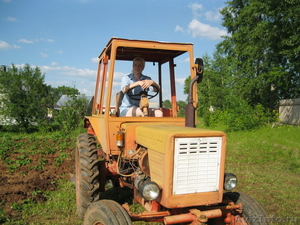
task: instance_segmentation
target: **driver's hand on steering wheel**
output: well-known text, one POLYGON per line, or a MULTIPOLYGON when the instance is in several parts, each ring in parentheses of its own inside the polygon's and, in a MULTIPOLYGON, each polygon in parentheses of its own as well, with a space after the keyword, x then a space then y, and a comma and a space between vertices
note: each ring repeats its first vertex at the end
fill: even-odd
POLYGON ((150 87, 154 82, 153 80, 141 80, 143 81, 139 81, 139 85, 140 85, 142 89, 146 89, 150 87))

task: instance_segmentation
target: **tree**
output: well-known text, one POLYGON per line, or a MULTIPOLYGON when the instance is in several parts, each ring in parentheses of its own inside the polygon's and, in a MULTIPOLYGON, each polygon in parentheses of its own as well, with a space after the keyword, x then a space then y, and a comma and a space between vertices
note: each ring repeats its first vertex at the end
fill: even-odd
POLYGON ((48 107, 52 108, 57 101, 61 98, 62 95, 75 96, 79 95, 81 93, 74 87, 69 87, 62 85, 64 86, 58 86, 57 88, 53 87, 52 86, 51 91, 52 101, 48 103, 50 103, 50 106, 48 107))
POLYGON ((166 108, 171 109, 172 108, 172 104, 171 104, 170 100, 165 100, 165 102, 164 100, 162 104, 163 108, 166 108))
POLYGON ((13 121, 14 120, 19 129, 29 130, 29 126, 37 123, 45 117, 47 112, 46 102, 50 87, 44 83, 44 76, 38 67, 32 68, 28 63, 22 68, 17 68, 13 63, 11 68, 8 68, 8 72, 0 71, 0 93, 2 102, 2 106, 0 109, 0 114, 3 115, 4 119, 13 121))
POLYGON ((185 111, 187 104, 185 101, 180 100, 176 102, 178 103, 177 104, 179 108, 178 115, 180 116, 184 116, 185 115, 185 111))
POLYGON ((69 100, 65 102, 61 109, 54 112, 54 120, 59 124, 60 130, 65 132, 66 133, 67 133, 74 130, 80 126, 84 125, 82 124, 84 116, 89 115, 91 112, 91 105, 89 101, 87 99, 85 95, 69 95, 69 100))
MULTIPOLYGON (((228 64, 227 59, 223 57, 216 52, 213 59, 209 56, 207 54, 203 56, 204 68, 204 74, 202 82, 197 86, 198 92, 198 100, 199 116, 202 116, 208 112, 211 108, 224 110, 225 106, 225 101, 226 95, 230 93, 231 89, 230 84, 230 67, 228 64)), ((190 81, 190 77, 185 80, 184 93, 188 95, 190 81)))
POLYGON ((219 54, 225 54, 232 68, 232 75, 235 92, 252 105, 262 104, 266 108, 273 109, 277 100, 284 98, 292 98, 299 97, 300 91, 300 77, 299 73, 300 69, 300 40, 298 36, 300 30, 299 26, 300 14, 300 6, 297 1, 291 0, 274 1, 270 0, 263 1, 255 0, 233 0, 226 3, 229 5, 221 10, 221 14, 224 16, 222 25, 226 27, 231 36, 227 36, 217 47, 219 54))

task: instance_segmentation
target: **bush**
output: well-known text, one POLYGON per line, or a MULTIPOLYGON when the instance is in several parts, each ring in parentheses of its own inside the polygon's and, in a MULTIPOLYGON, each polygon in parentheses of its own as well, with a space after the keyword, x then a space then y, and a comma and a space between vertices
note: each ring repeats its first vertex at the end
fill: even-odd
POLYGON ((231 98, 231 101, 225 111, 224 121, 227 127, 228 131, 230 131, 251 130, 265 125, 269 122, 270 122, 271 116, 264 108, 261 104, 259 104, 255 107, 250 106, 247 102, 241 99, 237 98, 231 98))
POLYGON ((224 117, 224 112, 220 111, 216 110, 218 111, 206 111, 208 112, 204 113, 203 118, 204 125, 207 127, 214 127, 221 123, 223 123, 224 117))
POLYGON ((60 110, 54 111, 54 122, 58 125, 60 130, 66 133, 69 133, 74 130, 81 126, 83 126, 83 120, 84 116, 90 114, 88 113, 89 109, 88 102, 84 97, 84 96, 79 97, 77 96, 71 96, 69 101, 67 101, 63 107, 60 110))
POLYGON ((223 111, 218 110, 214 111, 206 111, 203 116, 204 125, 207 127, 214 127, 218 125, 224 124, 226 127, 226 131, 230 132, 231 131, 251 130, 263 126, 276 120, 276 116, 274 113, 270 112, 264 108, 260 103, 255 107, 253 107, 243 100, 236 97, 231 97, 227 99, 226 105, 226 109, 223 111))
POLYGON ((53 118, 49 119, 50 118, 45 118, 45 119, 39 122, 38 127, 40 132, 42 133, 46 133, 56 131, 60 129, 60 124, 58 122, 54 121, 54 119, 53 118))

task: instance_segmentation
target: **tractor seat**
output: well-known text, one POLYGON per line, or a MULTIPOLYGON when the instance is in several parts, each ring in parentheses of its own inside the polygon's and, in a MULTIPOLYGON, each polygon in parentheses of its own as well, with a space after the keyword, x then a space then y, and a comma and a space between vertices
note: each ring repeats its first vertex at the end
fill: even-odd
POLYGON ((121 106, 122 100, 124 96, 124 93, 121 91, 119 91, 116 95, 116 103, 115 112, 117 117, 121 116, 120 115, 119 108, 121 106))

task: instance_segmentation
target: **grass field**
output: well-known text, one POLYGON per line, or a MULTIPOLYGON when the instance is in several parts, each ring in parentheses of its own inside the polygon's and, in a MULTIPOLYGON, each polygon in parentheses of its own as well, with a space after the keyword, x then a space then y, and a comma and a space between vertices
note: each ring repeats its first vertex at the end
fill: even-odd
POLYGON ((235 173, 239 179, 239 184, 236 190, 249 194, 261 203, 270 217, 275 217, 274 221, 283 221, 283 218, 290 217, 290 223, 284 224, 300 224, 300 142, 299 138, 300 131, 299 127, 282 126, 274 129, 269 127, 256 131, 233 133, 228 134, 227 157, 226 170, 235 173))
MULTIPOLYGON (((75 224, 81 224, 81 220, 77 220, 74 184, 66 180, 66 174, 59 173, 68 173, 73 170, 74 159, 72 152, 75 147, 76 133, 68 136, 57 133, 43 134, 32 134, 28 135, 5 133, 1 132, 0 137, 0 155, 1 159, 0 166, 1 171, 0 180, 0 186, 4 187, 10 182, 15 187, 20 183, 28 184, 28 192, 23 191, 25 187, 20 186, 19 192, 14 193, 4 190, 0 191, 0 224, 27 224, 75 224), (28 177, 36 170, 36 177, 49 178, 49 185, 39 189, 37 184, 33 182, 30 183, 28 177), (19 198, 9 198, 9 196, 17 195, 21 191, 19 198), (52 171, 57 171, 53 176, 52 171), (44 176, 46 172, 50 173, 44 176)), ((239 180, 238 187, 234 190, 242 192, 250 195, 262 204, 269 217, 273 219, 274 224, 282 224, 284 219, 289 218, 284 224, 300 224, 300 144, 299 139, 300 127, 281 126, 276 128, 267 127, 254 131, 235 132, 227 134, 227 147, 226 170, 237 175, 239 180)))

